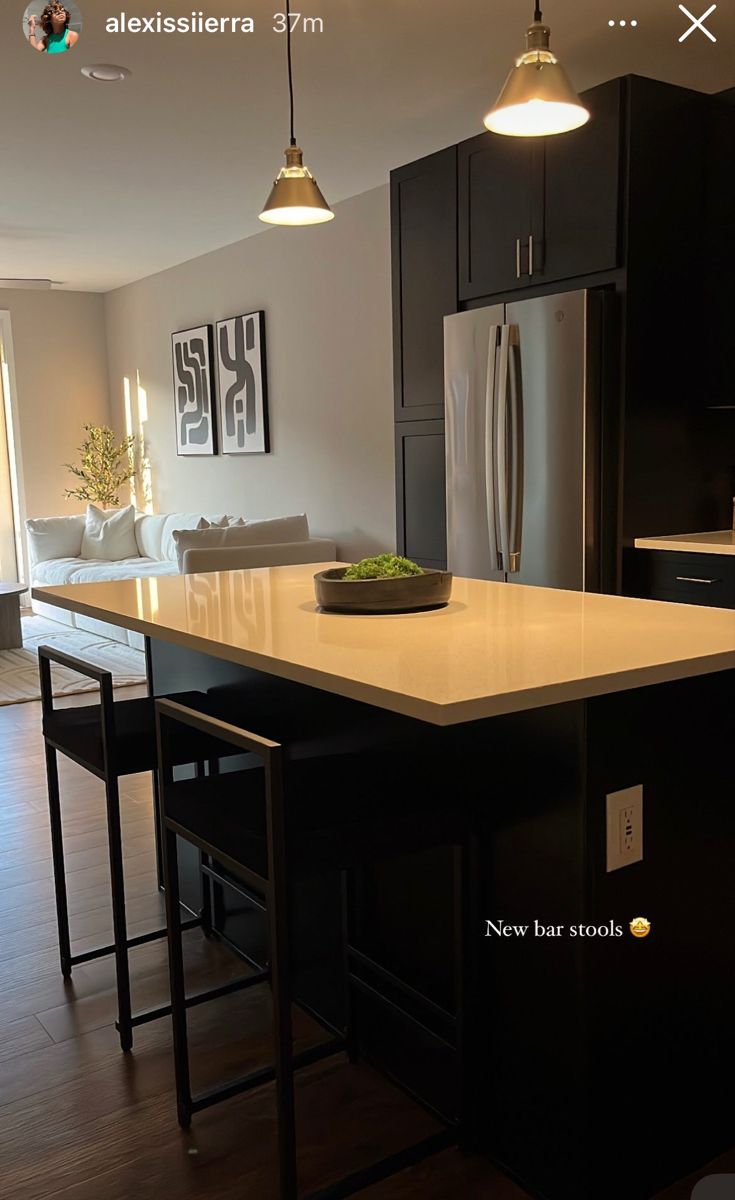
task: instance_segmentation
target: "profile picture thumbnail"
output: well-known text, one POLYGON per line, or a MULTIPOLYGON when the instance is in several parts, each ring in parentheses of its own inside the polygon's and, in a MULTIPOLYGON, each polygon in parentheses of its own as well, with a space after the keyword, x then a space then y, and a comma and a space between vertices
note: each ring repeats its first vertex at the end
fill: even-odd
POLYGON ((25 10, 23 17, 23 31, 30 47, 36 51, 51 55, 63 54, 73 49, 79 39, 82 28, 82 18, 78 5, 72 0, 31 0, 25 10))

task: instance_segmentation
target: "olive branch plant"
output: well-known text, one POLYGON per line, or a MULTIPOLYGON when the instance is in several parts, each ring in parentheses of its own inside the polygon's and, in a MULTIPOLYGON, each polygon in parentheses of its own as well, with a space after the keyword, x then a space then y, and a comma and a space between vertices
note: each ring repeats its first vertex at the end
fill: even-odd
POLYGON ((64 464, 74 477, 80 481, 79 486, 65 490, 65 497, 95 503, 103 507, 118 507, 120 489, 136 477, 136 440, 132 435, 119 440, 114 431, 107 426, 85 424, 83 428, 86 436, 78 449, 80 456, 80 465, 64 464))

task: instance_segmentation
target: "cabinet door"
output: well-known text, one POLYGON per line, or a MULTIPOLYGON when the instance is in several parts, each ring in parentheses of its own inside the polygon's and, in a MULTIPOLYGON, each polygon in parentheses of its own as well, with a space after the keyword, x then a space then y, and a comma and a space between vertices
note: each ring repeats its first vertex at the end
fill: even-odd
POLYGON ((533 281, 538 282, 559 280, 613 269, 620 263, 621 134, 621 80, 614 80, 585 92, 582 98, 591 112, 591 120, 580 129, 544 139, 543 202, 534 218, 533 281))
POLYGON ((457 209, 456 148, 452 147, 391 173, 391 186, 395 409, 396 420, 412 420, 443 417, 443 317, 457 311, 457 209))
POLYGON ((398 551, 423 566, 446 569, 446 532, 445 453, 444 420, 396 424, 396 473, 397 493, 398 551))
POLYGON ((487 132, 461 144, 458 149, 460 269, 459 295, 461 300, 490 296, 528 285, 528 244, 534 191, 539 191, 539 147, 532 144, 530 139, 507 137, 487 132))

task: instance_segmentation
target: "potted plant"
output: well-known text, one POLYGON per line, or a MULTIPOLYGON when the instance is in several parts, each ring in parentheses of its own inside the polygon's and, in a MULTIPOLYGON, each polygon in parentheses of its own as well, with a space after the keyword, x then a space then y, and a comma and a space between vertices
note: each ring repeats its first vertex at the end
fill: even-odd
POLYGON ((132 436, 120 440, 110 427, 85 424, 83 428, 86 436, 79 449, 80 465, 64 464, 80 482, 79 486, 65 490, 65 497, 93 503, 103 508, 114 508, 120 505, 119 492, 123 485, 131 480, 135 474, 134 452, 135 440, 132 436))

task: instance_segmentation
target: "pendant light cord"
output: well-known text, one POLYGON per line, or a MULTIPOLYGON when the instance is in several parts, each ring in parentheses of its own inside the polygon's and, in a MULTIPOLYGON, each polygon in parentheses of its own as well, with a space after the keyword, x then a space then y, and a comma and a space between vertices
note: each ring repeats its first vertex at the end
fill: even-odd
POLYGON ((542 23, 542 12, 540 6, 536 3, 534 13, 534 22, 538 23, 542 23))
POLYGON ((290 138, 290 146, 296 146, 296 142, 294 128, 294 97, 293 78, 292 57, 290 13, 290 0, 286 0, 287 42, 287 58, 288 74, 289 96, 290 138))

